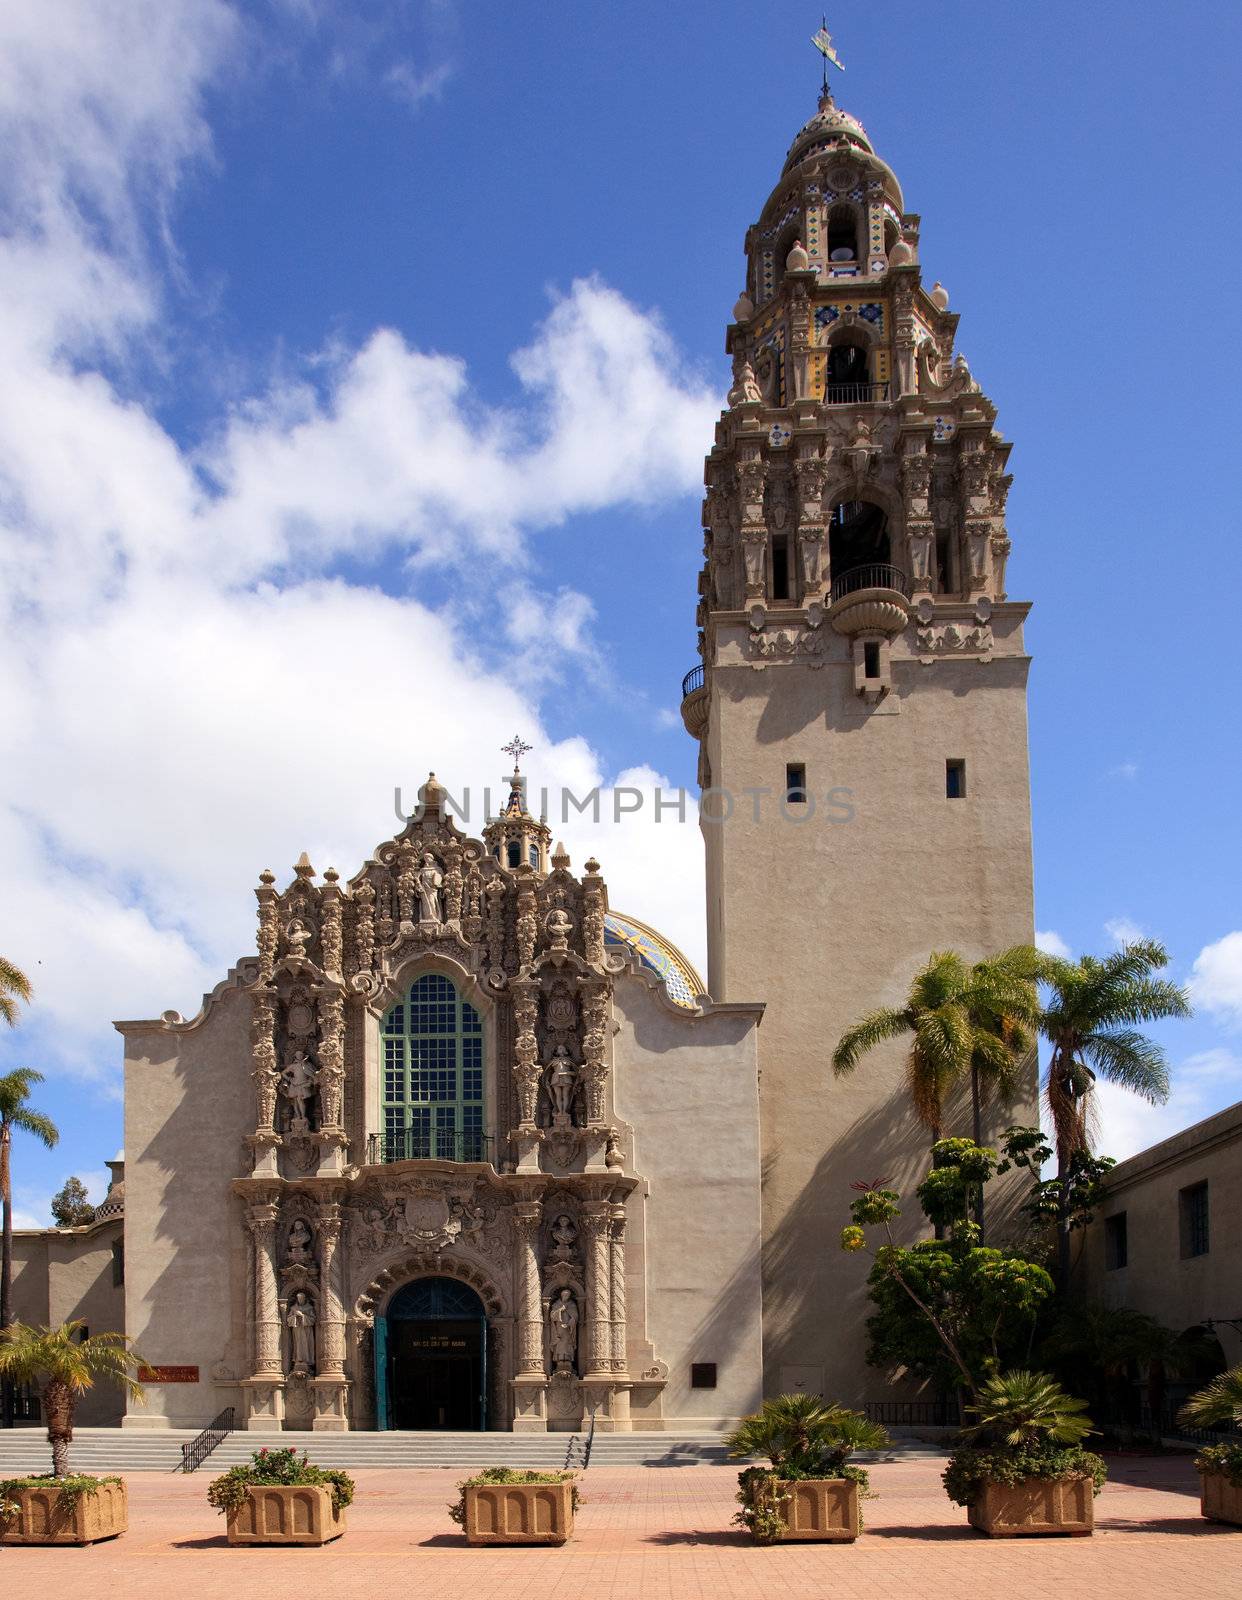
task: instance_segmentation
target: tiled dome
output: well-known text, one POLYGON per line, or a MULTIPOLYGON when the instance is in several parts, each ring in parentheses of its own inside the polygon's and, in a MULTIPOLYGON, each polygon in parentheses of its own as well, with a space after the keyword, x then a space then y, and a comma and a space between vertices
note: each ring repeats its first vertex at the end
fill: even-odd
POLYGON ((677 948, 645 924, 631 918, 610 912, 605 915, 605 944, 613 949, 635 952, 641 965, 661 979, 670 998, 678 1005, 686 1009, 697 1009, 698 997, 706 992, 706 986, 700 976, 677 948))

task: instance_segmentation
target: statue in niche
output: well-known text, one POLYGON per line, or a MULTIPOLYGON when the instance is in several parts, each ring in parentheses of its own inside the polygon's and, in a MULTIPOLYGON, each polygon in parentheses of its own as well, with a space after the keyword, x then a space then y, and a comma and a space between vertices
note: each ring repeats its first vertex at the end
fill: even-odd
POLYGON ((571 1291, 563 1287, 549 1308, 550 1353, 553 1365, 557 1371, 570 1373, 574 1371, 576 1360, 579 1316, 577 1306, 571 1291))
POLYGON ((286 929, 286 939, 289 949, 289 955, 294 958, 306 958, 306 947, 312 939, 311 929, 298 917, 293 917, 286 929))
POLYGON ((557 1045, 547 1071, 547 1088, 553 1112, 553 1126, 564 1127, 573 1126, 573 1103, 579 1077, 579 1071, 564 1045, 557 1045))
POLYGON ((548 936, 551 949, 557 953, 567 952, 569 936, 573 928, 573 921, 566 911, 558 905, 548 915, 545 922, 545 930, 548 936))
POLYGON ((568 1214, 561 1214, 557 1218, 552 1229, 551 1235, 553 1242, 552 1259, 559 1261, 568 1261, 572 1259, 577 1238, 577 1229, 568 1214))
POLYGON ((421 867, 416 877, 416 887, 419 903, 420 921, 438 925, 442 923, 441 894, 444 879, 431 852, 427 851, 423 854, 421 867))
POLYGON ((306 1131, 309 1126, 308 1107, 317 1083, 317 1072, 304 1051, 299 1049, 286 1064, 281 1073, 281 1091, 291 1106, 291 1131, 306 1131))
POLYGON ((735 357, 734 366, 734 382, 727 396, 727 404, 731 407, 741 404, 759 403, 762 399, 762 393, 753 368, 749 360, 744 357, 735 357))
POLYGON ((311 1264, 312 1254, 313 1234, 307 1223, 301 1218, 296 1218, 290 1229, 287 1242, 287 1260, 289 1264, 307 1266, 311 1264))
POLYGON ((315 1371, 315 1328, 317 1319, 313 1304, 304 1290, 298 1290, 289 1304, 285 1320, 289 1330, 291 1365, 293 1375, 305 1375, 315 1371))

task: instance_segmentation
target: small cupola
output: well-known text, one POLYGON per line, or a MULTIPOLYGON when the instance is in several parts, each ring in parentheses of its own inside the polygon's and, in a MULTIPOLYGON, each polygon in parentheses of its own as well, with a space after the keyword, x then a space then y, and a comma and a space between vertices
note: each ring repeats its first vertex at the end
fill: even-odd
POLYGON ((529 812, 526 796, 526 780, 515 759, 514 769, 508 780, 508 798, 500 813, 488 821, 483 830, 483 837, 493 858, 503 867, 513 871, 525 865, 541 876, 548 874, 551 833, 545 819, 537 819, 529 812))

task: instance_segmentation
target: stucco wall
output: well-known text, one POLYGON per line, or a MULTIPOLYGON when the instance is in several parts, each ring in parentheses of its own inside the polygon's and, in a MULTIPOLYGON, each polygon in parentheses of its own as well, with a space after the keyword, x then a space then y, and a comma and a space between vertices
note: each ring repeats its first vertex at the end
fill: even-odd
MULTIPOLYGON (((833 1079, 830 1056, 844 1029, 868 1011, 903 1002, 911 977, 932 950, 954 949, 973 960, 1034 936, 1025 689, 1028 664, 1013 607, 1009 619, 998 619, 998 655, 990 661, 894 659, 894 693, 869 713, 855 694, 845 639, 834 640, 828 665, 779 664, 757 671, 739 660, 740 644, 722 641, 723 664, 714 668, 708 744, 713 782, 737 797, 732 818, 723 826, 706 824, 709 870, 709 934, 723 923, 725 939, 713 938, 711 981, 718 998, 756 997, 767 1003, 760 1041, 764 1173, 765 1387, 769 1393, 801 1386, 848 1404, 885 1395, 885 1380, 863 1360, 866 1262, 836 1247, 856 1181, 885 1177, 910 1197, 905 1223, 919 1216, 910 1191, 925 1167, 929 1138, 910 1112, 903 1088, 904 1048, 899 1042, 874 1051, 849 1079, 833 1079), (802 763, 819 809, 803 823, 783 822, 779 807, 788 763, 802 763), (946 759, 967 760, 967 798, 945 798, 946 759), (851 821, 831 822, 823 796, 837 785, 850 789, 851 821), (770 790, 756 822, 747 788, 770 790)), ((1036 1118, 1034 1069, 1020 1104, 992 1110, 986 1132, 1036 1118)), ((966 1098, 952 1108, 947 1132, 969 1132, 966 1098)), ((993 1205, 1003 1207, 1006 1195, 993 1184, 993 1205)))
MULTIPOLYGON (((630 1259, 630 1274, 644 1266, 648 1330, 657 1354, 670 1368, 663 1404, 666 1427, 711 1428, 753 1409, 759 1400, 761 1355, 760 1172, 756 1030, 759 1007, 720 1009, 698 1018, 678 1011, 642 980, 617 983, 616 1109, 635 1129, 635 1167, 650 1186, 644 1205, 643 1260, 630 1259), (716 1363, 717 1388, 697 1390, 690 1385, 691 1363, 716 1363)), ((644 1283, 632 1280, 628 1298, 636 1302, 644 1283)))
MULTIPOLYGON (((1081 1238, 1075 1277, 1086 1296, 1148 1313, 1178 1334, 1208 1319, 1242 1318, 1242 1106, 1240 1102, 1119 1164, 1108 1175, 1105 1200, 1081 1238), (1183 1255, 1180 1196, 1183 1189, 1207 1181, 1209 1248, 1205 1255, 1183 1255), (1126 1215, 1127 1265, 1109 1269, 1105 1252, 1106 1218, 1126 1215)), ((1214 1329, 1230 1364, 1242 1361, 1242 1330, 1221 1325, 1214 1329)))
POLYGON ((245 1305, 245 1231, 230 1181, 244 1170, 244 1136, 254 1128, 253 1093, 249 1078, 249 1000, 235 987, 225 984, 217 992, 199 1021, 166 1029, 157 1024, 121 1024, 126 1035, 125 1114, 127 1244, 126 1321, 136 1346, 153 1365, 198 1366, 198 1384, 150 1385, 146 1407, 130 1407, 125 1426, 203 1426, 221 1406, 237 1402, 238 1393, 211 1381, 211 1370, 223 1361, 240 1377, 246 1371, 247 1353, 234 1338, 234 1307, 245 1305))

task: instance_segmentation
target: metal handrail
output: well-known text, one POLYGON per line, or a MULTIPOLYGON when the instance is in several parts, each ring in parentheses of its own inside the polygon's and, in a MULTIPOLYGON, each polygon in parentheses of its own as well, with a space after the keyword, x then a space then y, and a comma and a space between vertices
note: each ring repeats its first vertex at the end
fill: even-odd
POLYGON ((395 1135, 370 1134, 367 1146, 367 1165, 378 1165, 410 1160, 433 1160, 457 1162, 491 1162, 494 1139, 490 1136, 467 1132, 446 1132, 433 1130, 427 1134, 408 1129, 395 1135))
POLYGON ((844 404, 867 404, 887 401, 889 392, 889 383, 828 383, 825 388, 824 403, 829 405, 844 404))
POLYGON ((224 1409, 215 1417, 210 1425, 199 1433, 194 1440, 181 1446, 182 1460, 179 1470, 184 1473, 190 1473, 196 1470, 235 1426, 235 1408, 231 1406, 224 1409))
POLYGON ((851 568, 832 580, 831 595, 833 603, 849 594, 865 589, 886 589, 898 591, 907 599, 910 595, 909 577, 903 571, 889 564, 873 563, 851 568))
POLYGON ((596 1423, 596 1412, 593 1408, 591 1413, 588 1434, 583 1457, 583 1470, 589 1468, 593 1445, 596 1423))
POLYGON ((682 680, 682 695, 683 699, 704 686, 705 678, 705 669, 703 664, 699 664, 688 672, 682 680))

